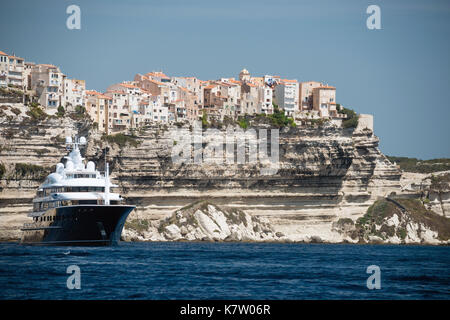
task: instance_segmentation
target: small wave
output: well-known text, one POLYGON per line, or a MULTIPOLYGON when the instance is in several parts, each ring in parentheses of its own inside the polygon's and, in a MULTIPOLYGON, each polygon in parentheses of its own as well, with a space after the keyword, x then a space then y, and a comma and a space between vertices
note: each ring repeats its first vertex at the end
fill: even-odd
POLYGON ((441 282, 442 280, 442 278, 434 276, 423 275, 415 276, 410 275, 408 276, 401 276, 393 277, 392 280, 401 281, 417 282, 428 281, 432 281, 441 282))
POLYGON ((146 296, 145 294, 141 293, 135 293, 130 295, 126 298, 130 299, 134 299, 145 298, 146 296))
POLYGON ((72 256, 78 256, 82 257, 85 256, 89 256, 93 254, 89 252, 73 252, 69 250, 61 253, 65 256, 69 255, 72 256))

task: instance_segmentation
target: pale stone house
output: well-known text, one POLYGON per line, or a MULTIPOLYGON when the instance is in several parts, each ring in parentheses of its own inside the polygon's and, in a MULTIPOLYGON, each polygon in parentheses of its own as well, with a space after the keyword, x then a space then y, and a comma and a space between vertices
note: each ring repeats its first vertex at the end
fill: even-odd
POLYGON ((114 119, 110 117, 110 111, 109 109, 112 103, 112 97, 108 96, 93 90, 89 90, 85 92, 86 106, 86 111, 94 123, 96 123, 99 131, 108 134, 114 130, 114 119))
POLYGON ((263 85, 265 86, 261 86, 258 88, 259 92, 259 104, 258 113, 272 114, 273 112, 273 106, 272 102, 273 96, 273 91, 271 87, 267 85, 263 85))
POLYGON ((240 110, 242 115, 247 114, 252 115, 261 112, 260 108, 259 97, 259 87, 251 82, 244 82, 242 86, 242 90, 241 101, 240 106, 241 106, 240 110))
POLYGON ((66 76, 62 73, 58 67, 48 64, 36 64, 31 71, 31 86, 37 97, 39 104, 45 107, 47 112, 51 114, 57 111, 58 106, 63 105, 64 85, 64 80, 66 76))
POLYGON ((4 52, 0 51, 0 87, 13 86, 20 89, 24 90, 24 82, 23 75, 25 63, 23 58, 17 57, 18 56, 9 55, 4 52))
POLYGON ((299 85, 299 109, 300 111, 311 110, 313 109, 313 89, 322 86, 322 83, 315 81, 308 81, 306 82, 301 82, 299 85))
POLYGON ((64 78, 64 88, 63 105, 67 110, 74 109, 74 107, 79 105, 85 107, 86 105, 85 98, 86 100, 86 86, 84 80, 72 79, 64 78))
POLYGON ((275 103, 278 104, 279 108, 283 110, 286 115, 292 115, 298 110, 299 84, 297 80, 281 79, 279 83, 275 86, 274 97, 275 103))
POLYGON ((320 117, 332 117, 337 115, 336 104, 336 88, 332 86, 321 86, 313 89, 313 110, 319 111, 320 117))

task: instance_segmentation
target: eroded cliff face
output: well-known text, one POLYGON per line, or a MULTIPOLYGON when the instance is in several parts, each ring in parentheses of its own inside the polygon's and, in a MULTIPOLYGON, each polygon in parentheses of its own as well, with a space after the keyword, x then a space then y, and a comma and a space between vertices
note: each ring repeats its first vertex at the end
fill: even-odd
POLYGON ((64 143, 65 136, 88 130, 90 123, 82 121, 76 123, 69 118, 49 118, 42 120, 36 120, 26 114, 29 109, 21 104, 3 104, 0 108, 0 166, 5 169, 0 171, 0 241, 20 239, 20 229, 24 222, 30 222, 26 215, 33 208, 31 203, 38 187, 43 181, 47 174, 54 170, 56 165, 67 154, 64 143))
MULTIPOLYGON (((333 230, 332 224, 341 218, 350 218, 354 220, 363 215, 368 207, 378 198, 400 190, 400 171, 378 150, 378 139, 371 130, 363 129, 354 130, 331 127, 282 129, 279 134, 279 155, 278 170, 273 175, 262 175, 260 170, 266 166, 262 162, 238 164, 192 163, 177 164, 172 161, 172 150, 183 142, 181 136, 173 135, 178 126, 156 125, 136 133, 137 146, 129 144, 122 146, 102 140, 100 134, 90 130, 84 157, 96 161, 102 171, 106 147, 108 147, 108 160, 111 164, 113 181, 120 186, 120 191, 129 203, 137 205, 137 209, 130 215, 130 220, 139 219, 152 224, 171 216, 173 212, 196 201, 208 199, 216 205, 243 210, 247 214, 264 219, 278 232, 293 241, 308 241, 319 238, 324 241, 337 242, 344 239, 341 233, 333 230)), ((59 140, 68 134, 86 130, 87 126, 67 119, 49 119, 37 125, 24 136, 21 129, 8 137, 4 135, 7 130, 21 128, 20 121, 1 119, 0 162, 5 164, 7 170, 0 183, 2 190, 0 194, 0 239, 17 239, 20 235, 19 227, 26 219, 26 212, 31 209, 31 200, 38 186, 42 181, 42 174, 15 177, 15 162, 32 163, 47 168, 53 167, 65 155, 64 144, 59 140)), ((203 132, 204 149, 218 132, 211 133, 203 132)), ((185 134, 190 133, 189 126, 185 126, 185 134)))

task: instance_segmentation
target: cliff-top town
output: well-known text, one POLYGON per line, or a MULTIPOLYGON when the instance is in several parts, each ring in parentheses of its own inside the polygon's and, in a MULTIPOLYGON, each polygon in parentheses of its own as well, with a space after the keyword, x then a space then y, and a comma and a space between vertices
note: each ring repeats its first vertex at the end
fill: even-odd
POLYGON ((0 86, 20 89, 43 107, 48 114, 55 114, 61 106, 68 111, 73 111, 78 106, 82 106, 101 132, 108 134, 142 126, 151 122, 194 121, 206 114, 208 118, 222 120, 226 117, 235 119, 241 115, 272 114, 276 105, 288 116, 294 118, 296 122, 306 119, 327 119, 338 125, 347 115, 338 112, 339 107, 336 103, 336 88, 316 81, 299 82, 295 79, 284 79, 278 76, 270 75, 254 77, 245 69, 241 70, 238 78, 223 78, 205 81, 192 77, 168 76, 159 70, 143 74, 136 74, 133 80, 110 85, 104 93, 86 89, 85 80, 70 79, 56 66, 49 64, 38 64, 26 61, 22 58, 0 51, 0 86))

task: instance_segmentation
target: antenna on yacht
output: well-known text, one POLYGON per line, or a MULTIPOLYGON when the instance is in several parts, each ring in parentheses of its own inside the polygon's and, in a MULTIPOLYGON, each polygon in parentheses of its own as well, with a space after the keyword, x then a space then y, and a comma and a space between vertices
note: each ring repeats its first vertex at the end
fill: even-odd
POLYGON ((110 203, 109 194, 110 196, 110 188, 109 169, 109 164, 107 161, 107 146, 105 146, 105 200, 105 205, 109 205, 110 203))
POLYGON ((109 195, 110 191, 109 171, 109 165, 106 161, 105 174, 105 205, 109 205, 110 203, 109 195))

